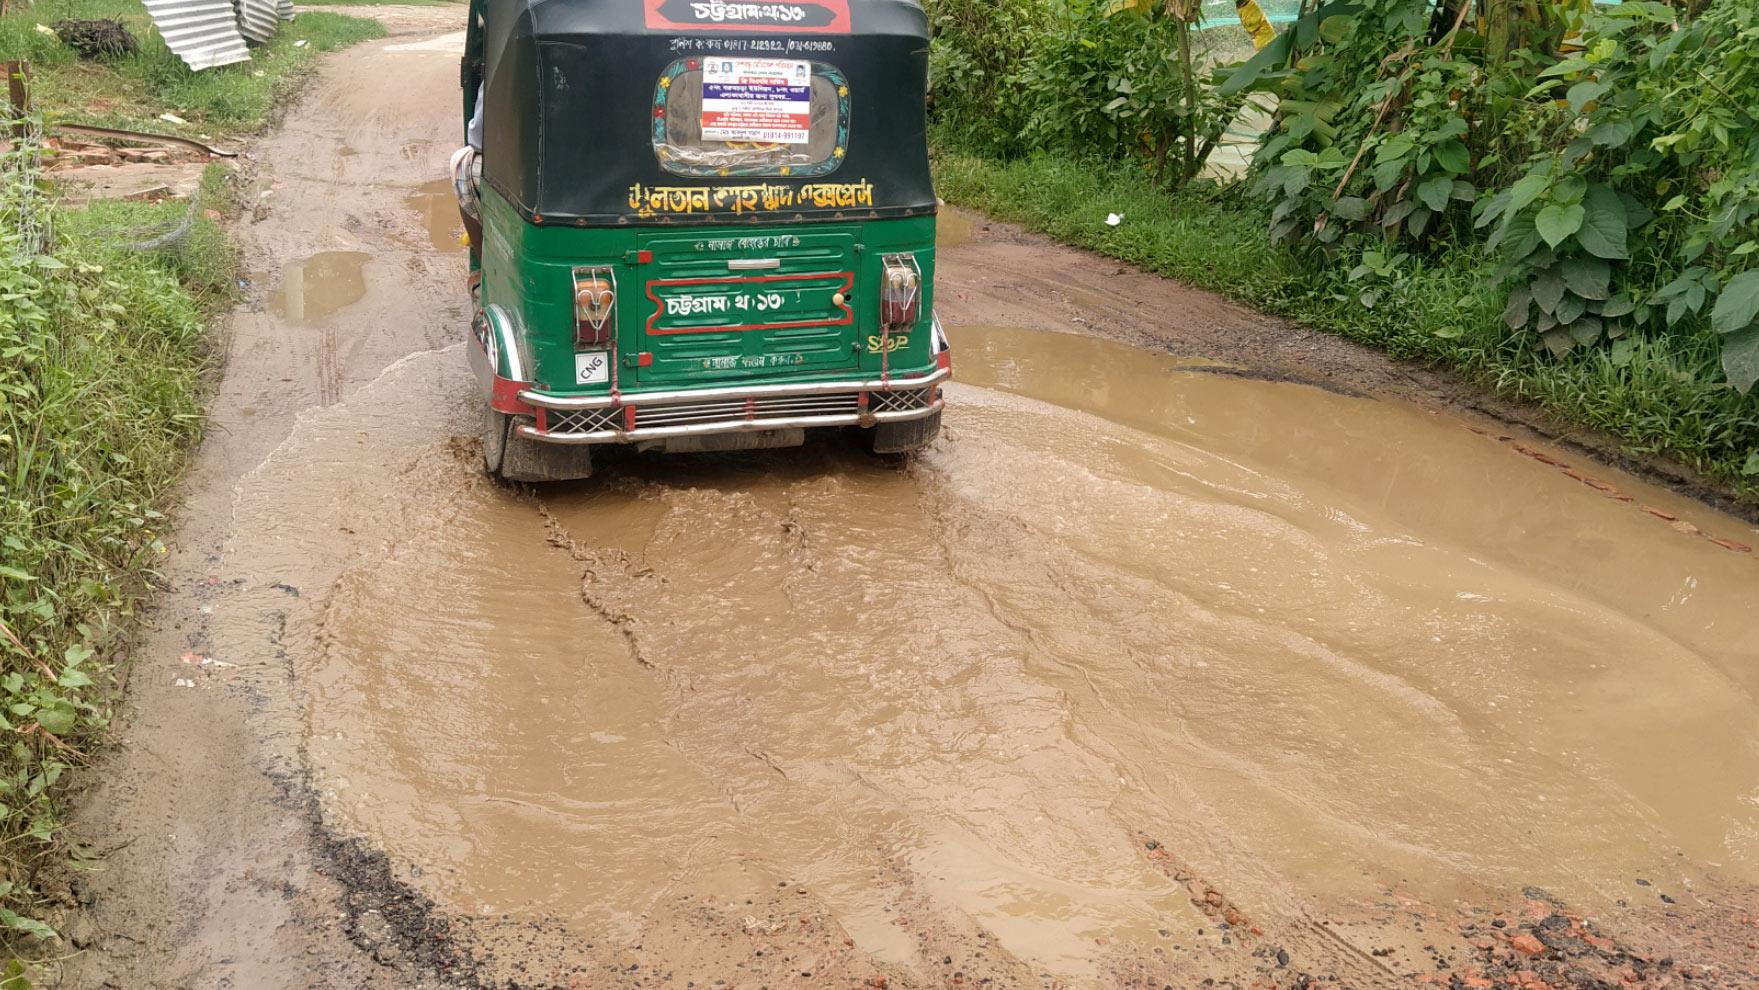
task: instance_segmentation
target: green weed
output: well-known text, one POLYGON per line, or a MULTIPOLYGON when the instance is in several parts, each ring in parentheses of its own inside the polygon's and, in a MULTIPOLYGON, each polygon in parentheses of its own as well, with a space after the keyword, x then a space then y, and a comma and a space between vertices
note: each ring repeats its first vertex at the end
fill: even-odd
MULTIPOLYGON (((46 194, 30 139, 0 150, 0 387, 0 939, 50 938, 35 885, 38 870, 63 858, 58 783, 109 722, 116 651, 162 553, 163 508, 203 422, 210 317, 235 297, 235 250, 209 212, 237 208, 223 165, 204 173, 200 209, 181 203, 99 202, 77 210, 56 209, 46 194), (166 248, 143 252, 129 247, 185 223, 189 228, 166 248)), ((32 59, 36 107, 58 119, 221 136, 259 128, 325 50, 384 33, 377 23, 325 12, 305 12, 243 65, 191 74, 149 31, 140 5, 122 0, 42 0, 0 19, 0 49, 32 59), (34 26, 61 18, 119 16, 133 27, 143 49, 136 55, 103 63, 82 62, 34 26), (157 119, 166 110, 188 121, 183 126, 157 119)))
POLYGON ((233 252, 214 220, 199 212, 188 235, 166 250, 142 254, 120 246, 141 231, 164 229, 185 216, 183 204, 105 203, 74 211, 57 211, 39 194, 27 147, 6 153, 0 190, 0 327, 0 739, 0 936, 52 936, 37 916, 34 875, 60 856, 57 783, 108 722, 114 651, 164 548, 159 539, 163 506, 202 423, 203 375, 209 363, 206 323, 213 310, 228 300, 235 276, 233 252), (37 235, 47 225, 56 232, 51 242, 37 235))

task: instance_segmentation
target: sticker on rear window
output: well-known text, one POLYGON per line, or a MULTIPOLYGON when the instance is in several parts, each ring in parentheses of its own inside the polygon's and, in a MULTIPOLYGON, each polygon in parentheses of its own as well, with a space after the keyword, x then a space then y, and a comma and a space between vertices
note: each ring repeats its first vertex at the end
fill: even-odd
POLYGON ((780 2, 728 2, 724 0, 645 0, 645 22, 650 29, 682 29, 773 32, 779 29, 791 33, 849 33, 851 21, 848 0, 784 0, 780 2))
POLYGON ((811 139, 811 69, 809 61, 715 57, 702 60, 701 139, 706 141, 805 144, 811 139))

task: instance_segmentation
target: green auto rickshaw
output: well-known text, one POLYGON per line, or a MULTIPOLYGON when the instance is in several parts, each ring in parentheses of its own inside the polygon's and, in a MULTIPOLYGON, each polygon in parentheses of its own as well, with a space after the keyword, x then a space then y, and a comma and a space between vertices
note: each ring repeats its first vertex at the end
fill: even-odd
POLYGON ((951 356, 932 307, 936 210, 925 136, 927 25, 917 0, 471 0, 462 76, 469 147, 453 163, 471 240, 475 314, 469 355, 484 400, 483 464, 489 475, 514 481, 587 476, 592 445, 621 444, 673 452, 796 446, 811 428, 856 428, 877 453, 911 452, 937 436, 951 356))

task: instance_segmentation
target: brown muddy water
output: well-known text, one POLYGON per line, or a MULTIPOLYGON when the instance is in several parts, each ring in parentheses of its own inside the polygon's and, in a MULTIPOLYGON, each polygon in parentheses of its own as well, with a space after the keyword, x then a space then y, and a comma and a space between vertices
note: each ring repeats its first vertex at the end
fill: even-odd
POLYGON ((1684 892, 1716 879, 1759 883, 1759 642, 1752 638, 1759 564, 1704 537, 1752 542, 1752 529, 1607 471, 1626 503, 1459 421, 1409 405, 1260 380, 1084 336, 958 325, 944 439, 907 465, 870 459, 841 441, 739 456, 606 458, 593 481, 521 494, 487 485, 470 465, 471 410, 458 347, 411 355, 341 404, 303 414, 291 438, 239 487, 231 570, 253 587, 302 587, 282 635, 300 699, 303 747, 329 818, 388 852, 400 876, 458 915, 560 925, 583 940, 661 950, 660 922, 687 900, 741 913, 793 890, 869 959, 909 972, 926 968, 922 928, 987 932, 989 952, 1049 978, 1089 982, 1128 959, 1226 951, 1232 940, 1143 849, 1147 839, 1288 943, 1339 952, 1311 923, 1392 891, 1442 904, 1539 886, 1587 911, 1654 894, 1638 878, 1684 892), (363 426, 362 413, 395 401, 402 415, 363 426))
POLYGON ((370 253, 358 251, 324 251, 283 266, 279 288, 271 292, 270 301, 275 312, 291 321, 301 322, 318 320, 361 300, 366 294, 365 266, 372 258, 370 253))
POLYGON ((417 190, 406 197, 406 203, 421 216, 431 246, 439 252, 456 252, 465 249, 461 238, 464 232, 459 212, 458 200, 451 180, 443 178, 425 183, 417 190))

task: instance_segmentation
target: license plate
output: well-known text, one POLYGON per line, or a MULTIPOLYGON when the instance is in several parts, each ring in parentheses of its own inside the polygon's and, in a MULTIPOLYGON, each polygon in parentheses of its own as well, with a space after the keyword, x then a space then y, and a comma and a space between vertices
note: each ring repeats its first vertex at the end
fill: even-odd
POLYGON ((608 352, 604 351, 578 352, 575 357, 576 373, 576 384, 584 385, 609 383, 609 367, 608 352))
POLYGON ((705 278, 652 279, 646 284, 647 295, 656 305, 645 326, 648 336, 659 336, 814 327, 841 327, 853 323, 853 312, 846 295, 855 277, 847 272, 762 275, 705 278))

